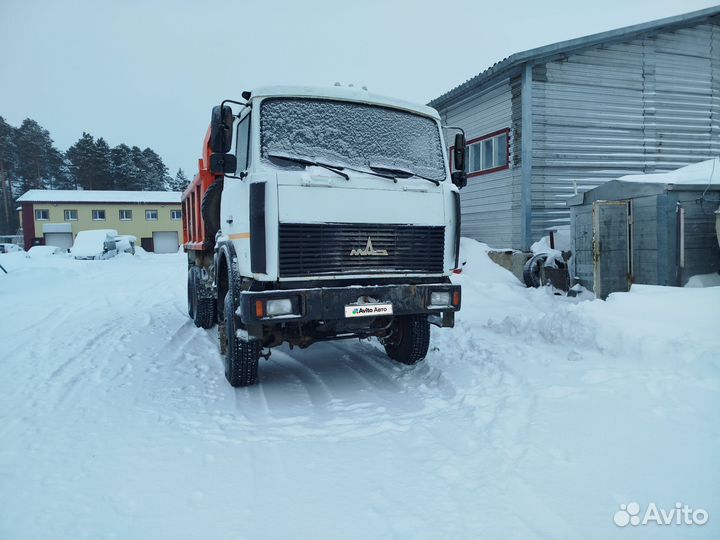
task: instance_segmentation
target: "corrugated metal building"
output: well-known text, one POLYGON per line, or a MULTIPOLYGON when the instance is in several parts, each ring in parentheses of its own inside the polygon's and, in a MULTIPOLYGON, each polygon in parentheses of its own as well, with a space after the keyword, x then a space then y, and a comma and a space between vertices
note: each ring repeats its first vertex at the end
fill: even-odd
POLYGON ((555 44, 513 55, 429 103, 440 112, 445 125, 463 127, 469 142, 468 185, 461 193, 463 234, 494 246, 525 249, 555 226, 570 223, 566 198, 626 174, 662 172, 720 155, 720 6, 555 44))

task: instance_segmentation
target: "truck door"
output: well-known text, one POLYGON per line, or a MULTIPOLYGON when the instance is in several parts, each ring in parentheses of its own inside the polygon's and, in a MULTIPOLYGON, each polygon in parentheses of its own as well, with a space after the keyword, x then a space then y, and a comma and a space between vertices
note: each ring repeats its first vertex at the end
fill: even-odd
POLYGON ((610 293, 629 290, 631 279, 630 230, 630 201, 594 201, 592 209, 593 259, 593 291, 598 298, 605 299, 610 293))

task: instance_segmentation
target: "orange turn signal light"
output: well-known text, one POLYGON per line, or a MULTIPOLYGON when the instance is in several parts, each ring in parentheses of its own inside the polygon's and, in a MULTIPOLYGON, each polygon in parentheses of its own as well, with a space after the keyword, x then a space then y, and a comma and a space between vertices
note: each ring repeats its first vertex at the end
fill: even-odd
POLYGON ((265 308, 264 301, 260 300, 256 300, 255 305, 255 314, 258 319, 263 318, 265 314, 265 308))
POLYGON ((452 305, 454 306, 458 306, 460 302, 460 295, 459 291, 455 291, 453 292, 452 301, 452 305))

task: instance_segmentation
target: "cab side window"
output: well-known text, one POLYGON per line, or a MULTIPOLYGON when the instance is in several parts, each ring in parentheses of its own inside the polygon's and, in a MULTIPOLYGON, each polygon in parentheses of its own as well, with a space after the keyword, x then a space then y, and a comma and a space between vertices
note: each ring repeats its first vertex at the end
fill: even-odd
POLYGON ((250 127, 250 114, 247 114, 239 123, 237 127, 236 146, 237 170, 239 172, 245 171, 249 165, 250 127))

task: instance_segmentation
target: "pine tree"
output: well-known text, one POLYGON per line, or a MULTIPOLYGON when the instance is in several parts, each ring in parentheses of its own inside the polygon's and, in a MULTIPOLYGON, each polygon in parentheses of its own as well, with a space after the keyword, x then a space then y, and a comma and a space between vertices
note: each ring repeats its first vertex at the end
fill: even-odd
POLYGON ((142 150, 136 146, 132 146, 130 153, 132 161, 137 171, 136 184, 134 188, 136 190, 143 190, 147 182, 148 172, 142 150))
POLYGON ((124 144, 120 144, 112 149, 110 153, 111 168, 111 172, 115 189, 122 190, 141 190, 141 172, 134 162, 132 149, 124 144))
POLYGON ((142 152, 145 176, 142 190, 163 190, 168 178, 168 170, 159 155, 149 148, 145 148, 142 152))
POLYGON ((53 143, 48 131, 43 128, 34 120, 26 118, 21 125, 15 132, 15 145, 17 149, 18 162, 16 171, 19 178, 19 186, 22 193, 30 189, 42 189, 49 178, 49 159, 53 147, 53 143))
POLYGON ((0 116, 0 228, 0 232, 7 234, 11 234, 17 229, 18 225, 16 212, 14 212, 14 198, 11 186, 17 164, 17 150, 15 144, 15 128, 6 123, 4 119, 0 116))
POLYGON ((96 148, 93 136, 84 132, 79 140, 67 150, 66 156, 70 164, 70 169, 74 177, 78 187, 91 190, 96 188, 95 180, 96 176, 95 166, 96 160, 96 148))
POLYGON ((49 174, 48 189, 76 189, 76 182, 70 170, 70 165, 64 154, 52 146, 49 153, 48 164, 49 174))
POLYGON ((103 138, 99 137, 95 142, 95 151, 93 155, 94 159, 95 179, 95 189, 109 190, 116 189, 111 170, 112 166, 111 159, 111 151, 109 146, 103 138))
POLYGON ((187 188, 190 183, 183 170, 179 168, 174 178, 170 177, 166 185, 166 190, 169 191, 183 192, 187 188))

